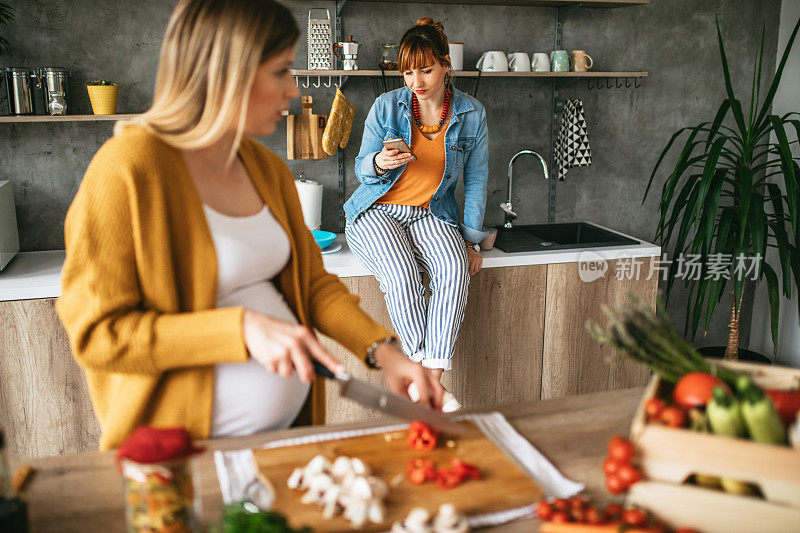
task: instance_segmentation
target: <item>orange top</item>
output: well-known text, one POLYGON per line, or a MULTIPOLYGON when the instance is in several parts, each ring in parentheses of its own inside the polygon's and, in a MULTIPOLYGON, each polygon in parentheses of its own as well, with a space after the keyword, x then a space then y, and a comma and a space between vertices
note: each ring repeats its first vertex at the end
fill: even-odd
POLYGON ((411 147, 418 160, 408 163, 403 172, 395 183, 376 203, 417 206, 428 208, 431 199, 441 182, 445 169, 445 132, 448 124, 445 123, 434 139, 429 139, 422 134, 416 126, 412 127, 411 147))

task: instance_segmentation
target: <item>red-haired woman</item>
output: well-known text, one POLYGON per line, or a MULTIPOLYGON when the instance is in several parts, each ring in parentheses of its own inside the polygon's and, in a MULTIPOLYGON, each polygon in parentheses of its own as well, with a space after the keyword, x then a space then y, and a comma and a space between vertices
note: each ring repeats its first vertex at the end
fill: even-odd
MULTIPOLYGON (((424 17, 405 33, 400 44, 399 68, 404 77, 405 87, 382 95, 375 101, 367 117, 360 151, 355 163, 356 174, 361 184, 345 205, 347 220, 346 234, 350 248, 380 283, 394 327, 402 343, 404 353, 427 368, 440 380, 443 370, 449 370, 467 299, 469 278, 481 268, 482 258, 477 245, 486 235, 483 229, 488 171, 488 135, 484 107, 476 100, 453 87, 448 45, 441 23, 424 17), (383 140, 400 137, 411 147, 413 155, 383 146, 383 140), (459 212, 454 193, 458 176, 463 176, 465 194, 463 214, 459 212), (426 302, 420 269, 430 277, 430 299, 426 302)), ((449 394, 443 410, 452 411, 460 406, 449 394)))

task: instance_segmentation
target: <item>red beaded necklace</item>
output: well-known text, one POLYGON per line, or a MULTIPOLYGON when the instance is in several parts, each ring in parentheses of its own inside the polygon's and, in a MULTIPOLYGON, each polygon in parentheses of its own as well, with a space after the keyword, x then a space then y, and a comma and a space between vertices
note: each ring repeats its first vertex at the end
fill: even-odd
POLYGON ((422 124, 420 116, 418 99, 416 95, 412 93, 412 112, 415 123, 421 132, 426 133, 437 133, 443 126, 448 114, 451 100, 451 92, 448 87, 445 91, 443 108, 439 123, 435 125, 427 126, 422 124))

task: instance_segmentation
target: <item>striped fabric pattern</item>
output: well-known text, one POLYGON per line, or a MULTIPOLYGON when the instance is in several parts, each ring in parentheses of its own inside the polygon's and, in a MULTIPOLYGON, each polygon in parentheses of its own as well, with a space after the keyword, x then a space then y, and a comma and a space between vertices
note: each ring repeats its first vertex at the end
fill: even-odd
POLYGON ((428 368, 450 369, 456 341, 464 315, 468 291, 469 277, 464 241, 458 228, 436 218, 425 207, 388 204, 375 204, 353 222, 348 221, 345 233, 351 250, 380 283, 391 319, 406 355, 428 368), (421 272, 430 278, 430 297, 427 302, 421 272))

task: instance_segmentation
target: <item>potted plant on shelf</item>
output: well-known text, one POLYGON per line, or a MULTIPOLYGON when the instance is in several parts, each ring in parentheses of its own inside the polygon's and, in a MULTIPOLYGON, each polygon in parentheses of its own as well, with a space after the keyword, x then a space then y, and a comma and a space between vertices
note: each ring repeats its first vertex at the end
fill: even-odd
MULTIPOLYGON (((14 8, 9 5, 5 3, 0 2, 0 25, 7 25, 15 19, 13 14, 14 8)), ((8 49, 9 43, 4 37, 0 36, 0 56, 8 49)))
POLYGON ((660 165, 678 137, 688 131, 688 137, 662 189, 656 238, 666 249, 674 238, 665 294, 667 299, 675 280, 681 254, 691 254, 700 260, 700 279, 687 279, 685 285, 689 290, 685 331, 694 340, 701 318, 705 315, 704 332, 708 327, 712 314, 729 280, 733 280, 733 301, 725 359, 738 360, 740 352, 738 345, 739 317, 745 280, 748 275, 757 283, 766 279, 770 304, 771 336, 777 353, 780 284, 787 299, 792 295, 792 279, 800 287, 800 166, 792 154, 786 131, 791 128, 800 136, 800 113, 794 112, 781 116, 770 114, 770 109, 800 24, 799 19, 783 52, 778 67, 762 103, 760 85, 765 33, 763 28, 760 52, 754 63, 754 74, 748 114, 744 114, 740 100, 734 95, 723 41, 717 20, 717 34, 727 97, 723 101, 712 121, 680 129, 673 135, 660 155, 649 181, 642 204, 646 198, 660 165), (779 255, 781 276, 764 260, 768 247, 776 247, 779 255), (756 274, 741 266, 746 257, 756 274), (731 262, 722 270, 713 266, 725 261, 731 262), (723 122, 730 116, 734 119, 730 125, 723 122), (785 186, 783 192, 778 181, 781 177, 785 186), (778 142, 770 142, 773 134, 778 142))
POLYGON ((96 115, 111 115, 116 113, 117 99, 119 86, 115 83, 104 80, 97 80, 87 83, 87 90, 89 95, 93 112, 96 115))

